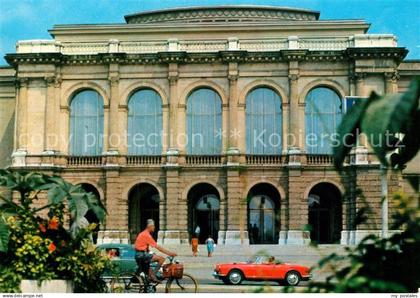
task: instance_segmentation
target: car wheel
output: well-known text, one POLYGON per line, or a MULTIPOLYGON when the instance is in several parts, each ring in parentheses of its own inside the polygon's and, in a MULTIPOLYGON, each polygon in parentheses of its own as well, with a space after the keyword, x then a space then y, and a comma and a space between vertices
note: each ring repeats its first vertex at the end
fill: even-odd
POLYGON ((230 271, 227 277, 230 284, 235 285, 240 285, 242 282, 244 278, 242 272, 239 270, 235 269, 230 271))
POLYGON ((287 285, 292 286, 297 286, 299 283, 301 279, 300 274, 298 272, 294 271, 291 271, 286 274, 285 282, 286 280, 287 285))

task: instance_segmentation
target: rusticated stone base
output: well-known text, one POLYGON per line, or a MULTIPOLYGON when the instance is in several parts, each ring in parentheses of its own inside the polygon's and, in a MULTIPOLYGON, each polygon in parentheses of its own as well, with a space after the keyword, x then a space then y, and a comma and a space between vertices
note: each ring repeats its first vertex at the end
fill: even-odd
MULTIPOLYGON (((374 235, 380 237, 381 237, 383 231, 379 230, 345 230, 341 232, 341 239, 340 244, 343 245, 356 245, 362 241, 366 236, 370 235, 374 235)), ((389 230, 388 233, 388 237, 396 233, 400 233, 400 231, 398 230, 389 230)))
POLYGON ((130 243, 129 239, 130 239, 128 231, 114 230, 106 230, 102 231, 99 231, 98 236, 98 241, 97 239, 98 244, 113 243, 121 243, 126 244, 130 243))
POLYGON ((229 245, 249 245, 249 241, 248 232, 246 231, 233 230, 230 230, 226 231, 219 231, 218 238, 218 243, 224 245, 222 244, 229 245))
POLYGON ((307 231, 294 230, 291 230, 287 231, 281 231, 279 234, 279 244, 282 245, 309 245, 310 243, 310 233, 307 231))
POLYGON ((159 231, 158 236, 158 244, 173 245, 185 244, 189 244, 189 240, 188 233, 187 231, 167 230, 165 231, 159 231))

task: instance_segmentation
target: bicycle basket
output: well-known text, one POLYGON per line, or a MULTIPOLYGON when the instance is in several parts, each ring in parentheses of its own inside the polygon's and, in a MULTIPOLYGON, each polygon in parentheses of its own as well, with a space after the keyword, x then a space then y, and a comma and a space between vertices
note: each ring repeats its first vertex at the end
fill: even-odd
POLYGON ((163 277, 166 278, 173 278, 177 279, 182 278, 183 274, 184 266, 181 264, 167 264, 163 266, 163 277))

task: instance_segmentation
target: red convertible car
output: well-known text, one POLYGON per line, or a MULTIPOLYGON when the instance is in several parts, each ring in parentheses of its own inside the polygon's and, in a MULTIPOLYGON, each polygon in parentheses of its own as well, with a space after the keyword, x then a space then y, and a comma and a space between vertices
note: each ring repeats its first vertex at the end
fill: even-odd
POLYGON ((301 280, 309 280, 312 276, 310 272, 310 268, 305 266, 280 262, 275 260, 274 257, 260 256, 253 256, 248 262, 240 263, 231 263, 217 264, 214 271, 213 276, 218 279, 222 280, 226 284, 239 285, 243 280, 262 281, 277 281, 282 284, 284 283, 288 285, 294 286, 298 285, 301 280))

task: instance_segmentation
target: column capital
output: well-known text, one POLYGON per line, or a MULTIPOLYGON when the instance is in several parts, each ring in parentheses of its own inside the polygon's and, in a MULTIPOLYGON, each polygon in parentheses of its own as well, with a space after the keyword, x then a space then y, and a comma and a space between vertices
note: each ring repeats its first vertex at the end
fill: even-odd
POLYGON ((236 84, 239 76, 237 75, 239 74, 230 74, 228 75, 228 79, 230 83, 231 84, 236 84))
POLYGON ((44 79, 45 80, 48 87, 51 87, 55 85, 56 77, 54 76, 45 76, 44 79))
POLYGON ((172 86, 176 85, 178 81, 179 77, 178 75, 170 75, 168 76, 169 84, 172 86))
POLYGON ((385 71, 384 76, 387 81, 393 82, 397 82, 399 80, 400 76, 398 71, 396 70, 390 72, 386 72, 385 71))
POLYGON ((365 72, 355 72, 354 75, 355 80, 361 82, 359 81, 363 81, 367 76, 367 73, 365 72))
POLYGON ((111 86, 115 86, 118 85, 119 81, 119 76, 117 75, 109 75, 108 80, 109 81, 111 86))
POLYGON ((21 87, 27 87, 29 83, 29 78, 25 77, 19 77, 18 79, 17 77, 16 84, 18 88, 21 87))
POLYGON ((294 73, 290 73, 288 76, 289 80, 292 82, 294 82, 298 80, 300 76, 298 75, 300 74, 294 73))
POLYGON ((62 81, 63 81, 61 76, 55 76, 54 87, 57 88, 61 87, 62 81))

